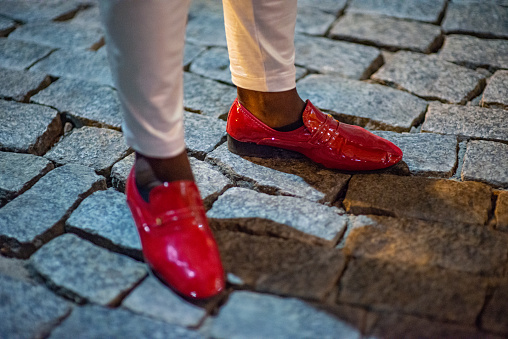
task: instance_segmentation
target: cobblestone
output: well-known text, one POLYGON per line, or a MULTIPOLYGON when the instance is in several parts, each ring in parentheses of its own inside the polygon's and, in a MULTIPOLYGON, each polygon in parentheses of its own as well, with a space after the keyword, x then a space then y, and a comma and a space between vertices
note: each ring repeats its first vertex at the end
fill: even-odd
POLYGON ((3 0, 0 3, 0 14, 4 15, 23 22, 47 22, 74 11, 78 8, 79 2, 77 1, 67 1, 51 0, 42 2, 36 1, 27 1, 3 0))
POLYGON ((497 71, 490 79, 484 92, 481 102, 481 106, 494 107, 498 107, 508 109, 508 71, 497 71))
POLYGON ((442 60, 434 56, 423 56, 415 53, 405 52, 399 52, 394 55, 392 59, 373 75, 373 79, 399 86, 418 96, 428 99, 435 100, 441 100, 451 103, 458 103, 462 104, 479 94, 484 80, 485 76, 477 72, 453 64, 442 60))
POLYGON ((52 48, 45 46, 27 42, 8 39, 6 38, 0 38, 0 49, 2 52, 0 55, 0 67, 12 69, 22 70, 27 68, 50 53, 52 48))
POLYGON ((467 146, 464 162, 462 169, 462 180, 471 180, 484 182, 497 187, 508 188, 508 144, 486 141, 470 141, 467 146))
POLYGON ((0 76, 2 80, 0 83, 0 97, 9 98, 18 101, 27 102, 31 95, 35 92, 42 86, 49 83, 49 79, 44 73, 28 71, 0 68, 0 76))
POLYGON ((226 134, 226 122, 216 118, 194 113, 184 112, 184 123, 185 141, 187 149, 190 153, 198 156, 203 157, 210 152, 220 143, 225 140, 226 134))
POLYGON ((0 36, 5 36, 13 30, 14 30, 16 26, 16 22, 10 19, 2 17, 0 17, 0 36))
POLYGON ((447 35, 443 46, 439 53, 439 57, 449 61, 471 67, 508 68, 508 41, 495 39, 483 39, 475 37, 463 35, 447 35))
POLYGON ((32 105, 0 100, 0 120, 3 122, 0 125, 0 150, 8 151, 32 153, 38 155, 44 154, 54 143, 61 134, 62 128, 62 124, 58 112, 50 108, 37 105, 32 105))
POLYGON ((51 241, 36 252, 30 259, 30 264, 47 282, 54 289, 58 289, 59 293, 80 303, 87 301, 102 305, 114 305, 132 288, 147 274, 146 270, 143 264, 127 257, 109 251, 96 246, 71 234, 64 234, 51 241))
POLYGON ((203 46, 195 45, 190 43, 186 43, 184 47, 184 59, 183 64, 184 62, 184 67, 188 67, 200 54, 207 50, 207 48, 203 46))
POLYGON ((128 176, 131 169, 134 164, 135 158, 135 153, 133 153, 119 161, 114 164, 111 171, 110 175, 113 187, 122 192, 125 192, 125 187, 128 176))
POLYGON ((4 206, 0 210, 0 251, 4 254, 26 258, 33 252, 54 237, 63 233, 63 222, 69 215, 71 210, 86 196, 99 189, 106 189, 106 183, 104 178, 97 175, 89 168, 76 165, 66 165, 53 170, 42 178, 30 189, 4 206))
POLYGON ((45 157, 58 164, 77 164, 94 168, 99 174, 109 175, 113 164, 123 158, 128 154, 128 149, 120 132, 111 130, 93 127, 85 127, 73 130, 71 134, 66 136, 47 153, 45 157))
POLYGON ((381 16, 372 16, 360 14, 349 13, 340 18, 330 31, 330 36, 334 38, 362 43, 368 43, 379 47, 383 47, 393 51, 401 49, 414 51, 418 52, 429 53, 438 47, 442 38, 440 28, 434 25, 381 16))
MULTIPOLYGON (((3 279, 10 278, 17 281, 21 281, 32 284, 36 284, 26 266, 26 261, 18 259, 0 256, 0 281, 3 279)), ((0 286, 2 286, 1 282, 0 286)))
POLYGON ((496 229, 502 231, 508 232, 508 192, 500 192, 497 199, 497 204, 495 212, 496 224, 496 229))
POLYGON ((456 135, 463 138, 479 138, 497 141, 508 141, 508 125, 506 122, 506 111, 501 109, 493 109, 470 106, 462 106, 448 105, 437 103, 430 103, 425 120, 421 128, 422 132, 429 132, 456 135))
POLYGON ((39 179, 48 172, 54 168, 53 164, 44 158, 29 154, 14 153, 6 152, 0 152, 0 162, 3 166, 0 166, 0 206, 4 204, 7 201, 22 193, 32 186, 39 179))
POLYGON ((348 78, 357 79, 365 79, 382 63, 381 54, 379 50, 373 47, 354 44, 348 42, 334 41, 328 39, 317 37, 308 37, 301 35, 296 35, 295 39, 296 59, 295 63, 312 71, 327 74, 333 74, 348 78))
POLYGON ((310 0, 299 0, 298 3, 299 8, 308 7, 316 8, 324 12, 330 13, 335 15, 342 11, 345 7, 347 3, 347 0, 325 0, 317 2, 310 0))
POLYGON ((435 179, 416 177, 401 177, 390 175, 374 174, 370 175, 356 175, 350 180, 347 193, 343 203, 347 211, 356 214, 380 214, 405 218, 417 218, 432 221, 445 221, 478 224, 485 224, 488 219, 488 214, 491 208, 491 188, 487 185, 475 182, 459 182, 441 179, 435 179))
POLYGON ((424 115, 427 105, 425 101, 408 93, 383 86, 351 80, 329 75, 311 75, 298 82, 297 87, 300 94, 303 98, 311 98, 312 103, 321 109, 332 112, 341 121, 362 126, 373 129, 393 130, 398 132, 409 131, 411 127, 417 125, 424 115))
POLYGON ((508 38, 508 8, 494 4, 480 3, 449 3, 442 25, 443 30, 447 33, 466 33, 476 35, 503 38, 508 38))
POLYGON ((296 25, 295 31, 298 33, 304 33, 302 34, 321 36, 325 35, 331 25, 335 20, 335 15, 323 12, 323 11, 317 8, 309 6, 310 7, 299 7, 298 9, 296 25))
POLYGON ((101 127, 105 126, 120 129, 122 119, 119 100, 115 91, 109 87, 92 82, 76 79, 61 78, 57 81, 31 98, 32 102, 50 106, 75 117, 87 125, 93 125, 101 127))
POLYGON ((487 304, 484 312, 481 319, 482 328, 497 333, 501 334, 508 335, 508 308, 506 302, 508 298, 508 280, 505 280, 501 285, 497 287, 491 299, 487 304))
POLYGON ((347 8, 347 12, 356 13, 377 14, 396 17, 398 18, 411 19, 428 22, 437 22, 444 8, 445 4, 445 0, 408 0, 389 0, 385 1, 365 0, 353 0, 347 8))
POLYGON ((192 63, 190 67, 190 72, 233 85, 231 78, 230 65, 227 48, 217 47, 215 48, 211 48, 200 54, 192 63))
POLYGON ((272 220, 295 228, 301 231, 333 242, 337 240, 346 228, 346 217, 338 214, 339 210, 337 208, 324 206, 323 205, 299 198, 282 196, 272 196, 265 194, 242 188, 231 188, 219 197, 207 214, 208 218, 263 218, 272 220))

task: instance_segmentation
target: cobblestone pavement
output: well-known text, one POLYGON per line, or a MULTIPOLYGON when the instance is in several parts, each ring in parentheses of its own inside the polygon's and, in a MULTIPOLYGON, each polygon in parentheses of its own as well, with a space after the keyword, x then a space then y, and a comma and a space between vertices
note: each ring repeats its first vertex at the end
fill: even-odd
POLYGON ((354 0, 300 1, 296 37, 299 93, 343 122, 361 125, 396 143, 404 150, 404 161, 393 168, 373 173, 347 173, 326 169, 281 151, 280 159, 257 159, 229 154, 225 144, 225 118, 236 93, 230 79, 220 1, 194 1, 189 18, 185 54, 185 126, 188 151, 228 275, 228 292, 208 302, 193 303, 183 300, 150 275, 142 261, 141 247, 122 192, 134 156, 122 139, 119 104, 109 71, 97 6, 92 0, 0 0, 0 338, 102 338, 236 337, 383 338, 406 337, 495 338, 508 337, 508 0, 354 0))

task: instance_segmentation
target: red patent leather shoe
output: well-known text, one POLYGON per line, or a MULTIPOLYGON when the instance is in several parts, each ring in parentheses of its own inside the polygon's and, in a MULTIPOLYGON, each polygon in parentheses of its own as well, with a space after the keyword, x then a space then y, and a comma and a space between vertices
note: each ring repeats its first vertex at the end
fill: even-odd
POLYGON ((178 181, 166 183, 151 190, 148 203, 140 196, 135 181, 134 167, 130 173, 126 186, 127 201, 130 208, 138 230, 146 262, 150 265, 154 272, 175 290, 184 296, 201 299, 211 297, 222 291, 225 285, 224 272, 216 243, 209 228, 199 191, 195 183, 191 181, 178 181))
POLYGON ((280 148, 298 152, 328 168, 339 169, 353 171, 382 169, 398 163, 402 158, 402 151, 394 144, 369 132, 363 128, 338 122, 329 115, 324 114, 307 100, 303 115, 304 126, 289 132, 279 132, 269 127, 258 119, 239 103, 237 98, 229 111, 227 126, 228 140, 228 147, 231 152, 241 155, 263 157, 271 156, 274 152, 274 148, 280 148))

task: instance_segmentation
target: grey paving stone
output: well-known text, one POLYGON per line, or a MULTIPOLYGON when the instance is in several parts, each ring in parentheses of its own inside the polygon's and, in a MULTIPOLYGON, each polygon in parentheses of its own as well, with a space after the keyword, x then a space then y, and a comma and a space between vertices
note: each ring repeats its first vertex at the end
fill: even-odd
POLYGON ((90 7, 80 10, 72 19, 67 22, 71 24, 83 26, 85 28, 98 28, 102 29, 103 25, 101 20, 99 8, 98 6, 90 6, 90 7))
POLYGON ((8 38, 11 39, 37 43, 43 45, 58 48, 79 49, 83 50, 91 47, 101 39, 101 29, 97 28, 91 28, 85 29, 77 25, 72 25, 65 22, 46 22, 42 23, 32 23, 21 26, 11 33, 8 38))
POLYGON ((26 258, 38 248, 51 239, 64 231, 64 222, 74 208, 87 196, 97 190, 106 188, 106 183, 104 178, 95 174, 92 169, 77 165, 67 165, 55 169, 48 173, 31 188, 21 195, 5 205, 0 210, 0 250, 4 254, 26 258))
POLYGON ((417 177, 408 177, 377 174, 356 175, 350 180, 347 193, 343 203, 347 211, 354 214, 381 214, 395 217, 416 218, 431 221, 456 222, 476 224, 485 224, 488 219, 488 214, 491 208, 491 188, 484 184, 476 182, 460 182, 448 180, 417 177))
POLYGON ((393 311, 433 318, 439 320, 457 322, 473 326, 477 316, 481 310, 483 305, 488 282, 480 277, 473 276, 467 273, 424 267, 416 265, 406 265, 378 260, 355 259, 350 262, 340 282, 338 301, 358 305, 362 305, 378 311, 393 311))
POLYGON ((464 4, 456 3, 449 3, 442 25, 443 30, 447 33, 465 33, 482 36, 504 38, 508 38, 508 8, 494 4, 482 3, 468 3, 464 4))
POLYGON ((451 103, 458 103, 462 104, 478 95, 480 92, 486 76, 482 74, 454 64, 444 61, 433 55, 429 56, 408 52, 397 52, 392 59, 374 74, 372 78, 376 80, 396 85, 414 94, 427 99, 436 100, 441 100, 451 103))
POLYGON ((25 191, 29 188, 45 174, 54 168, 53 164, 44 158, 29 154, 4 152, 0 152, 0 205, 25 191))
POLYGON ((504 6, 508 6, 508 1, 506 0, 452 0, 453 3, 489 3, 496 4, 504 6))
POLYGON ((499 193, 497 200, 495 213, 496 223, 496 229, 502 231, 508 232, 508 192, 503 191, 499 193))
POLYGON ((184 107, 190 111, 196 112, 214 117, 219 117, 227 114, 232 104, 236 97, 236 89, 231 86, 225 85, 215 81, 201 77, 201 76, 185 72, 184 75, 184 107))
MULTIPOLYGON (((26 266, 26 261, 12 258, 7 258, 3 256, 0 256, 0 280, 6 277, 8 277, 14 280, 21 281, 33 284, 36 284, 26 266)), ((1 288, 1 282, 0 285, 1 288)))
POLYGON ((71 134, 67 135, 48 152, 45 157, 59 164, 77 164, 91 167, 101 174, 109 175, 111 168, 113 164, 126 156, 129 151, 120 132, 112 130, 93 127, 81 127, 83 128, 73 130, 71 134))
POLYGON ((189 12, 189 20, 187 24, 186 35, 186 40, 196 45, 209 46, 219 46, 226 47, 226 39, 222 3, 213 1, 196 1, 191 4, 189 12))
POLYGON ((128 295, 126 299, 122 302, 122 306, 127 308, 134 312, 157 319, 169 323, 189 327, 197 327, 206 315, 206 310, 186 301, 156 279, 150 276, 146 279, 128 295))
POLYGON ((192 63, 190 67, 190 72, 194 73, 223 82, 228 83, 232 85, 229 58, 227 48, 215 47, 207 50, 199 55, 192 63))
POLYGON ((92 51, 82 51, 66 49, 61 49, 54 52, 46 58, 35 64, 31 69, 41 71, 56 77, 74 78, 94 82, 111 86, 114 86, 107 58, 106 49, 103 48, 96 52, 92 51))
POLYGON ((300 198, 281 196, 272 196, 247 189, 241 188, 231 188, 219 197, 207 214, 208 218, 263 218, 272 220, 292 227, 303 232, 334 242, 342 234, 345 229, 346 223, 346 217, 337 213, 341 210, 334 207, 329 207, 300 198))
POLYGON ((47 85, 51 82, 45 73, 21 70, 15 70, 3 68, 0 68, 0 76, 2 80, 0 83, 0 97, 15 99, 15 101, 22 101, 27 102, 30 96, 36 92, 40 88, 44 85, 47 85))
POLYGON ((498 286, 495 291, 493 295, 491 300, 487 304, 485 310, 482 315, 481 322, 481 327, 489 331, 501 334, 508 335, 508 309, 507 305, 506 300, 508 300, 508 280, 504 279, 506 280, 498 286))
POLYGON ((183 64, 184 62, 184 67, 186 67, 196 59, 199 55, 205 51, 206 51, 206 47, 192 44, 190 43, 185 43, 184 50, 184 59, 183 64))
POLYGON ((185 141, 188 152, 197 156, 203 157, 210 152, 220 143, 224 141, 226 134, 226 122, 217 118, 189 112, 184 112, 184 123, 185 141))
POLYGON ((324 12, 318 8, 314 7, 309 7, 301 6, 298 8, 295 31, 298 33, 301 33, 309 35, 314 35, 321 36, 325 35, 331 25, 335 20, 335 15, 324 12))
POLYGON ((508 123, 506 119, 506 111, 501 109, 479 108, 481 107, 448 105, 437 103, 430 103, 425 120, 421 128, 422 132, 428 132, 457 135, 464 138, 479 138, 500 141, 504 141, 508 140, 508 123))
POLYGON ((2 52, 0 55, 0 66, 6 68, 22 70, 27 68, 37 61, 49 54, 53 50, 50 47, 28 42, 13 40, 5 38, 0 38, 0 49, 2 52))
POLYGON ((394 143, 403 151, 403 157, 402 162, 395 166, 403 173, 415 175, 439 177, 448 177, 452 175, 457 165, 457 150, 458 146, 457 137, 449 135, 442 135, 430 133, 402 133, 402 134, 386 131, 374 131, 373 133, 386 139, 394 143))
POLYGON ((257 189, 264 191, 273 192, 300 197, 313 201, 327 203, 332 203, 336 199, 338 195, 345 187, 350 177, 348 175, 325 169, 311 162, 304 159, 276 158, 265 159, 249 157, 241 157, 232 153, 227 149, 227 145, 223 144, 215 150, 207 155, 206 161, 216 164, 225 173, 230 177, 234 179, 252 181, 257 189))
POLYGON ((2 316, 0 319, 0 336, 3 338, 39 338, 46 337, 50 332, 59 322, 63 318, 71 311, 71 305, 66 301, 56 296, 43 286, 36 286, 26 282, 15 280, 0 274, 0 309, 2 316))
POLYGON ((212 337, 229 338, 253 338, 266 337, 289 338, 327 338, 331 337, 352 338, 361 338, 359 330, 346 322, 336 318, 317 308, 300 300, 267 295, 257 294, 245 291, 233 292, 226 304, 221 309, 217 318, 213 319, 211 333, 212 337))
POLYGON ((10 32, 16 28, 16 22, 10 19, 4 17, 0 17, 0 36, 5 36, 9 34, 10 32))
POLYGON ((2 0, 0 3, 0 14, 24 22, 31 22, 50 21, 61 16, 74 11, 78 9, 79 3, 78 1, 72 1, 50 0, 46 1, 28 0, 21 1, 17 0, 2 0))
POLYGON ((399 132, 408 131, 422 119, 427 107, 427 102, 408 93, 380 85, 345 79, 337 76, 325 75, 310 75, 299 81, 297 87, 302 98, 309 98, 314 105, 333 114, 342 122, 358 125, 372 129, 394 130, 399 132))
POLYGON ((72 333, 73 338, 150 338, 156 339, 173 338, 191 339, 204 338, 198 332, 145 317, 120 308, 116 309, 107 308, 94 305, 87 305, 82 307, 76 307, 68 318, 57 328, 52 332, 49 338, 54 339, 64 339, 69 338, 69 334, 72 333))
POLYGON ((346 260, 341 252, 333 248, 326 248, 304 244, 295 240, 285 240, 272 237, 258 236, 224 230, 215 232, 215 237, 219 247, 223 264, 226 271, 241 279, 246 286, 255 290, 275 294, 292 296, 316 300, 321 300, 332 290, 345 266, 346 260))
POLYGON ((475 37, 463 35, 447 35, 444 44, 438 55, 445 60, 470 67, 508 68, 508 41, 497 39, 483 39, 475 37))
POLYGON ((508 109, 508 70, 499 70, 491 77, 483 94, 481 102, 481 106, 494 107, 498 107, 508 109))
POLYGON ((295 40, 296 59, 294 63, 313 71, 325 74, 333 74, 348 78, 357 79, 365 79, 369 77, 371 73, 381 65, 382 61, 381 54, 379 50, 373 47, 360 45, 347 42, 337 41, 319 37, 309 37, 301 35, 296 35, 295 40))
POLYGON ((86 198, 71 215, 66 222, 66 230, 80 235, 104 247, 130 255, 140 259, 142 258, 141 252, 141 245, 131 213, 127 205, 125 195, 111 188, 106 191, 99 191, 86 198))
POLYGON ((463 180, 481 181, 496 187, 508 188, 508 145, 506 144, 495 142, 474 140, 468 142, 467 149, 465 156, 461 175, 463 180))
POLYGON ((232 185, 231 181, 219 171, 209 164, 191 157, 189 158, 196 183, 199 189, 205 208, 209 208, 213 202, 224 190, 232 185))
POLYGON ((444 9, 446 2, 445 0, 384 0, 380 1, 372 0, 354 0, 348 5, 347 12, 353 13, 376 14, 396 17, 398 18, 411 19, 428 22, 437 22, 439 19, 444 9))
POLYGON ((308 7, 320 9, 321 11, 329 13, 336 15, 343 10, 347 3, 347 0, 325 0, 317 2, 313 0, 299 0, 298 3, 298 7, 308 7))
POLYGON ((62 123, 59 114, 56 110, 50 108, 37 105, 25 104, 9 101, 0 100, 0 121, 3 121, 0 125, 0 150, 4 150, 18 152, 24 152, 39 155, 43 154, 51 147, 61 134, 62 130, 62 123))
POLYGON ((135 153, 132 153, 123 159, 115 163, 112 168, 110 177, 111 177, 113 187, 122 192, 125 192, 125 187, 128 176, 130 171, 134 164, 135 158, 135 153))
POLYGON ((36 252, 30 259, 30 265, 46 280, 49 285, 60 293, 78 302, 88 301, 102 305, 114 305, 147 274, 144 264, 124 256, 96 246, 89 242, 71 234, 64 234, 51 241, 36 252))
POLYGON ((382 16, 373 16, 353 13, 349 13, 340 18, 330 31, 330 36, 334 38, 356 42, 372 44, 376 46, 383 47, 393 51, 401 49, 429 53, 439 47, 442 40, 441 31, 440 27, 426 23, 414 22, 382 16))
POLYGON ((82 80, 62 78, 57 81, 31 98, 33 102, 54 107, 60 111, 70 114, 80 120, 85 124, 90 125, 111 127, 119 129, 122 122, 122 118, 119 100, 115 91, 108 86, 82 80))
POLYGON ((387 262, 401 262, 421 267, 429 266, 470 273, 476 275, 501 277, 504 273, 505 267, 505 259, 508 254, 508 236, 477 225, 465 224, 454 222, 443 223, 437 222, 430 222, 414 219, 393 218, 392 217, 372 216, 360 216, 354 219, 353 224, 345 243, 344 254, 354 257, 381 260, 387 262))

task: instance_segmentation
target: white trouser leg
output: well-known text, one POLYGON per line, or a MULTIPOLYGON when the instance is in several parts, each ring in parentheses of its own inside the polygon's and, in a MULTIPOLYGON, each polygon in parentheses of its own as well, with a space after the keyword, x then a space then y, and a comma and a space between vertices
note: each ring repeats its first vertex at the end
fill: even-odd
POLYGON ((183 124, 183 51, 189 0, 102 0, 101 11, 106 30, 106 43, 113 75, 124 113, 123 131, 128 145, 143 155, 160 158, 176 156, 185 150, 183 124))
POLYGON ((294 43, 294 37, 297 9, 297 0, 223 0, 227 42, 233 83, 239 87, 252 90, 266 92, 278 92, 295 88, 295 73, 294 58, 295 54, 294 43))

